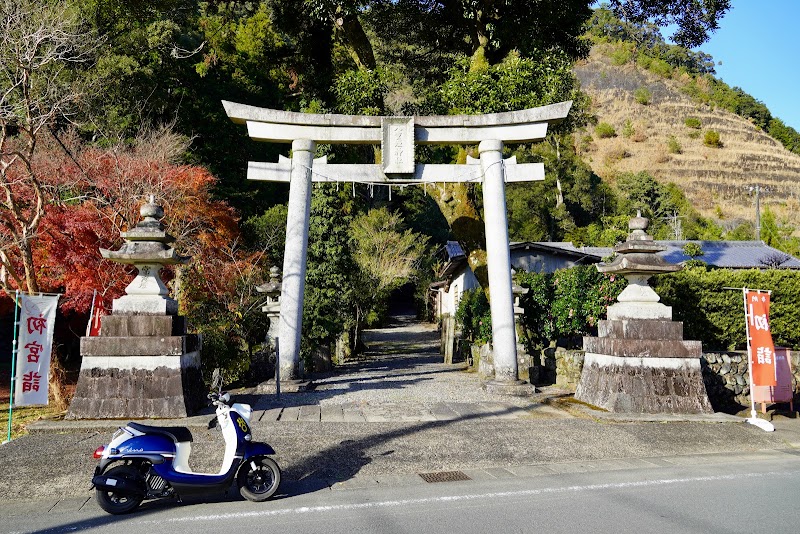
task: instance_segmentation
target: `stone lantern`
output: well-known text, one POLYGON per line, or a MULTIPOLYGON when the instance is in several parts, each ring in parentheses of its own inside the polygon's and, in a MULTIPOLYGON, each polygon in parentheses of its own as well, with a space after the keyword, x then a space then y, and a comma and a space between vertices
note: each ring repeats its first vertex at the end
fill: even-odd
POLYGON ((277 266, 271 266, 270 271, 270 281, 256 287, 256 291, 265 295, 267 300, 265 304, 261 309, 267 316, 269 320, 269 326, 266 337, 266 350, 260 351, 255 354, 252 361, 251 375, 261 382, 255 390, 255 394, 277 393, 277 383, 268 380, 275 377, 271 372, 273 363, 276 370, 278 366, 277 341, 279 329, 280 310, 282 285, 280 270, 277 266))
POLYGON ((175 239, 165 232, 164 226, 160 221, 165 214, 162 207, 154 203, 154 198, 152 194, 148 202, 139 209, 143 219, 133 229, 120 234, 126 241, 118 251, 100 249, 103 258, 119 263, 130 264, 137 268, 138 274, 126 288, 126 295, 113 301, 113 315, 177 315, 177 301, 168 297, 168 290, 160 277, 160 270, 166 265, 184 264, 189 258, 178 256, 174 248, 168 246, 175 239))
POLYGON ((537 371, 533 359, 529 353, 527 348, 523 342, 524 327, 522 320, 524 313, 520 300, 523 296, 529 293, 530 289, 514 283, 512 284, 513 304, 516 335, 517 345, 516 343, 519 372, 519 378, 534 384, 538 377, 537 371))
POLYGON ((597 269, 601 272, 624 276, 629 282, 618 298, 618 302, 608 307, 606 320, 598 321, 598 337, 584 337, 585 358, 580 380, 575 395, 576 399, 616 412, 657 413, 711 413, 712 409, 703 382, 700 361, 702 350, 700 341, 683 340, 683 322, 672 321, 672 308, 659 302, 660 298, 647 282, 651 276, 680 270, 681 266, 670 264, 656 254, 664 249, 656 244, 646 231, 649 221, 638 213, 629 223, 630 232, 627 241, 614 247, 617 255, 612 262, 598 264, 597 269))
POLYGON ((650 220, 641 216, 641 212, 637 210, 637 216, 630 219, 629 224, 630 233, 626 242, 615 246, 616 257, 609 264, 601 263, 596 266, 599 272, 620 275, 626 278, 628 285, 617 298, 618 302, 608 308, 608 319, 629 317, 639 319, 672 319, 672 308, 659 303, 660 298, 647 282, 654 275, 679 271, 683 268, 679 265, 670 264, 656 253, 667 250, 663 247, 655 244, 652 237, 645 233, 650 220))
POLYGON ((268 336, 274 348, 274 341, 278 334, 278 321, 280 313, 281 289, 282 285, 280 273, 280 269, 276 266, 270 268, 270 281, 256 288, 256 290, 266 296, 267 300, 266 304, 262 307, 262 311, 266 314, 270 321, 268 336))
POLYGON ((188 416, 202 406, 205 399, 200 367, 200 340, 198 335, 186 334, 186 319, 178 315, 177 302, 168 296, 168 291, 159 275, 162 266, 185 263, 189 258, 180 257, 169 244, 175 240, 166 233, 160 220, 165 212, 151 197, 139 210, 143 220, 130 230, 121 234, 126 241, 118 251, 100 250, 104 259, 137 267, 138 274, 126 289, 125 295, 113 301, 112 314, 101 317, 101 330, 99 336, 81 338, 81 368, 75 394, 67 414, 68 418, 100 419, 123 418, 179 418, 188 416))

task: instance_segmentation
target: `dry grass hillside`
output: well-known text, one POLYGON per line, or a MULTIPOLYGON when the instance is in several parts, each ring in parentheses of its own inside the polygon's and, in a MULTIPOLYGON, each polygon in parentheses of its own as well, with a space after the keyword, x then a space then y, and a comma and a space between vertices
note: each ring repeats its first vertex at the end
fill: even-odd
POLYGON ((701 214, 715 219, 729 228, 744 220, 754 221, 754 200, 750 187, 758 184, 766 191, 761 197, 762 206, 767 203, 779 219, 800 229, 800 156, 794 154, 745 119, 724 110, 717 110, 696 102, 680 91, 680 81, 662 78, 633 64, 615 65, 600 44, 593 50, 589 58, 576 66, 575 71, 585 91, 591 96, 598 121, 611 124, 617 133, 615 137, 601 137, 593 127, 578 135, 579 150, 597 174, 611 181, 621 172, 648 171, 659 180, 677 183, 701 214), (704 136, 707 130, 717 131, 722 145, 719 149, 705 145, 704 136), (635 92, 644 86, 652 95, 650 104, 644 105, 637 101, 635 92), (699 129, 685 126, 686 117, 696 117, 702 123, 699 129))

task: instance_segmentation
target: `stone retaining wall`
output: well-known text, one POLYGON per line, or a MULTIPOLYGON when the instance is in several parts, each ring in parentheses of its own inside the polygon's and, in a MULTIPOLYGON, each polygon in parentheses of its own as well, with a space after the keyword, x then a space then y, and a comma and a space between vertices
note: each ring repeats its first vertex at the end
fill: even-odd
MULTIPOLYGON (((732 407, 736 404, 743 406, 749 406, 750 402, 749 391, 749 379, 747 371, 747 351, 737 351, 735 352, 704 353, 701 359, 704 380, 708 394, 716 410, 724 410, 732 407)), ((791 351, 791 366, 793 374, 793 387, 795 394, 795 401, 799 400, 800 386, 800 351, 791 351)))

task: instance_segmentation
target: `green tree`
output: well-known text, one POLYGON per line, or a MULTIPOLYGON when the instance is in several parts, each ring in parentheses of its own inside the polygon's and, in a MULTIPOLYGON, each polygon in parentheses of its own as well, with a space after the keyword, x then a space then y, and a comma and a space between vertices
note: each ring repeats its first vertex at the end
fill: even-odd
POLYGON ((359 287, 371 289, 355 294, 358 310, 357 323, 366 319, 367 327, 383 315, 390 292, 415 278, 423 257, 427 252, 427 237, 406 229, 401 216, 398 212, 391 212, 385 208, 378 208, 357 216, 351 221, 352 256, 360 272, 359 287))
POLYGON ((306 279, 303 313, 303 324, 302 353, 307 362, 313 351, 330 346, 341 333, 355 326, 354 279, 357 269, 351 254, 350 226, 353 216, 353 200, 348 194, 328 184, 315 187, 312 194, 306 279))
POLYGON ((694 0, 607 0, 610 7, 615 16, 625 21, 636 23, 652 22, 659 26, 674 26, 675 32, 670 38, 675 42, 687 48, 693 48, 700 45, 708 39, 710 33, 718 29, 718 22, 730 8, 730 0, 708 0, 701 2, 694 0))
POLYGON ((38 275, 33 256, 33 244, 48 203, 60 193, 55 185, 45 183, 36 166, 37 146, 43 137, 51 135, 60 123, 74 119, 78 104, 85 92, 81 78, 69 67, 77 65, 81 68, 91 60, 99 44, 97 36, 83 24, 76 8, 71 2, 52 0, 26 2, 3 0, 0 4, 0 133, 0 189, 3 199, 0 203, 0 260, 3 287, 10 275, 18 289, 31 292, 39 292, 38 275))

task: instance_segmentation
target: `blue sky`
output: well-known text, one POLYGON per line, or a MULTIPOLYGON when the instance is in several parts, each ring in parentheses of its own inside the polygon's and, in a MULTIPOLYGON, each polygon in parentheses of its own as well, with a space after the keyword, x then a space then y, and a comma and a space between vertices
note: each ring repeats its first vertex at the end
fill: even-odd
POLYGON ((800 0, 732 0, 732 8, 720 22, 720 28, 699 49, 712 55, 716 61, 723 63, 716 66, 717 76, 731 86, 737 86, 766 104, 773 116, 780 118, 788 125, 800 131, 800 0))

